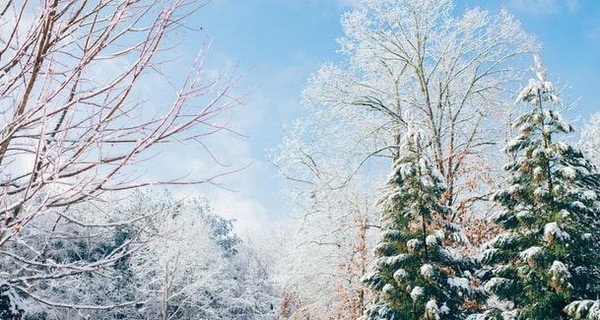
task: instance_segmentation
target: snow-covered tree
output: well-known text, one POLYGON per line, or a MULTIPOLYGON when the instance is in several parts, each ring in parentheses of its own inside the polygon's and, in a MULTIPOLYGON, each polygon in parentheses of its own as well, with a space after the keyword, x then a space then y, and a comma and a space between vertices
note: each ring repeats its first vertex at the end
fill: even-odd
POLYGON ((600 113, 594 113, 585 124, 581 132, 581 136, 580 140, 579 145, 585 156, 596 166, 600 166, 600 113))
POLYGON ((84 318, 90 314, 103 314, 98 319, 106 319, 119 318, 125 308, 134 306, 138 302, 129 285, 130 270, 127 266, 129 253, 137 249, 142 245, 138 240, 140 229, 129 220, 137 217, 114 209, 87 204, 80 204, 63 210, 36 217, 19 235, 18 240, 7 242, 0 251, 0 268, 3 281, 19 294, 25 319, 45 319, 43 320, 84 318))
POLYGON ((262 257, 256 255, 251 247, 243 243, 233 231, 231 221, 221 217, 212 210, 205 198, 193 198, 178 202, 167 194, 151 192, 134 192, 128 202, 104 207, 81 204, 59 214, 38 217, 20 236, 21 243, 10 242, 0 253, 0 268, 4 277, 24 282, 29 286, 16 285, 9 281, 0 287, 5 307, 0 308, 30 320, 93 319, 103 320, 120 319, 136 320, 165 318, 170 319, 263 319, 273 316, 277 297, 270 271, 263 267, 262 257), (19 257, 26 257, 26 261, 15 260, 19 257))
POLYGON ((408 110, 418 120, 432 140, 425 150, 446 180, 448 186, 446 204, 454 204, 463 197, 466 179, 461 179, 472 166, 467 165, 484 154, 485 147, 495 142, 508 117, 508 109, 501 107, 510 100, 514 81, 521 78, 520 56, 537 48, 535 42, 523 32, 518 22, 507 11, 494 15, 479 9, 468 10, 455 18, 453 0, 362 0, 353 11, 344 14, 341 21, 345 35, 339 41, 344 60, 338 64, 327 63, 311 78, 304 92, 305 103, 309 110, 309 115, 299 120, 286 140, 277 159, 284 175, 301 183, 314 182, 314 175, 328 175, 328 186, 338 187, 343 185, 367 159, 377 157, 394 157, 394 147, 406 124, 403 114, 408 110), (340 164, 335 173, 327 164, 340 164))
POLYGON ((600 320, 600 300, 591 300, 588 299, 584 300, 578 300, 571 303, 562 310, 567 314, 573 319, 578 320, 600 320))
MULTIPOLYGON (((220 75, 208 76, 203 72, 202 57, 194 60, 183 75, 175 75, 171 63, 173 43, 169 43, 168 36, 185 25, 185 20, 209 1, 117 0, 66 1, 22 0, 18 1, 2 1, 0 7, 0 207, 0 259, 18 264, 0 275, 0 282, 25 295, 46 289, 35 287, 60 278, 91 274, 99 268, 115 262, 127 252, 119 249, 110 257, 108 252, 102 262, 87 259, 56 261, 46 260, 43 237, 30 237, 39 222, 50 228, 40 231, 54 243, 58 237, 70 239, 68 234, 49 235, 53 228, 45 220, 61 217, 58 224, 64 224, 72 208, 82 203, 103 205, 102 201, 112 201, 126 192, 145 185, 192 184, 210 183, 219 173, 215 171, 187 174, 164 170, 160 173, 153 167, 141 168, 142 163, 184 141, 205 148, 208 137, 224 129, 229 117, 219 118, 229 109, 239 103, 230 93, 234 79, 222 79, 220 75), (26 231, 31 225, 32 233, 26 231)), ((73 301, 58 301, 60 294, 43 297, 46 304, 74 306, 73 301)), ((104 231, 111 229, 116 221, 94 221, 95 225, 104 231)), ((64 231, 60 225, 56 231, 64 231)))
MULTIPOLYGON (((528 109, 513 123, 520 133, 506 145, 505 150, 513 160, 504 168, 510 173, 509 186, 497 192, 494 197, 504 208, 494 218, 504 231, 488 244, 482 254, 483 262, 491 266, 485 288, 497 297, 498 307, 487 311, 488 316, 503 314, 516 319, 568 319, 563 310, 573 300, 597 299, 600 292, 600 282, 598 265, 600 250, 598 196, 596 187, 600 181, 595 168, 578 150, 560 140, 561 135, 571 133, 573 129, 562 117, 557 109, 560 105, 559 99, 552 85, 546 78, 546 71, 536 55, 533 68, 536 75, 522 91, 517 100, 528 109)), ((566 308, 572 314, 572 308, 566 308)))
MULTIPOLYGON (((167 204, 164 213, 156 216, 143 239, 148 244, 132 254, 130 265, 137 293, 144 301, 143 305, 135 310, 133 319, 143 319, 156 318, 161 314, 161 319, 211 319, 220 320, 263 319, 274 313, 275 293, 268 275, 260 266, 260 260, 248 253, 232 230, 231 222, 215 214, 205 199, 193 198, 179 202, 162 198, 158 203, 167 204)), ((144 208, 154 201, 147 196, 142 199, 144 208)))
POLYGON ((370 251, 374 246, 375 237, 371 228, 376 218, 375 212, 371 211, 371 199, 365 198, 363 193, 346 187, 335 192, 315 194, 315 197, 337 197, 336 201, 329 199, 314 207, 307 216, 296 219, 285 220, 285 226, 279 226, 267 237, 271 239, 264 249, 278 254, 274 257, 273 274, 277 276, 283 296, 280 312, 281 319, 317 318, 322 319, 356 319, 368 302, 368 295, 361 279, 371 255, 370 251), (323 210, 328 210, 329 214, 325 215, 323 210))
POLYGON ((474 266, 471 260, 462 256, 451 244, 465 240, 464 236, 458 227, 447 221, 451 214, 451 209, 443 204, 442 195, 446 188, 442 175, 438 173, 423 151, 423 146, 428 142, 422 141, 422 134, 410 125, 409 129, 403 139, 398 158, 394 163, 392 174, 388 180, 388 192, 381 200, 382 213, 381 218, 382 231, 376 250, 374 270, 364 276, 364 280, 375 292, 376 296, 374 304, 366 313, 362 319, 393 320, 398 319, 425 319, 429 320, 448 319, 464 319, 468 302, 476 302, 482 295, 482 291, 471 286, 470 271, 474 266))
MULTIPOLYGON (((431 143, 423 148, 447 183, 446 195, 442 198, 446 204, 468 209, 473 194, 482 192, 482 185, 488 184, 491 165, 483 151, 497 140, 498 134, 493 128, 501 128, 508 117, 501 106, 507 101, 512 83, 520 78, 519 56, 536 48, 534 41, 524 33, 517 21, 505 12, 494 15, 478 9, 467 10, 457 18, 451 0, 363 0, 340 19, 345 33, 340 41, 342 57, 341 63, 327 63, 311 78, 303 94, 309 114, 295 123, 273 159, 288 183, 286 192, 294 206, 291 211, 303 220, 302 230, 310 229, 304 242, 309 259, 327 267, 316 267, 314 263, 297 274, 297 283, 308 283, 302 278, 309 278, 323 287, 332 288, 348 274, 331 274, 336 264, 349 265, 348 240, 362 234, 361 227, 367 226, 367 244, 374 242, 376 232, 378 187, 383 183, 395 155, 398 138, 407 127, 403 112, 409 109, 431 138, 431 143), (361 224, 353 217, 348 217, 351 212, 360 218, 361 224), (360 210, 355 210, 358 201, 360 210)), ((315 286, 305 286, 306 290, 302 295, 311 297, 331 311, 332 297, 331 290, 316 290, 315 286)), ((468 210, 455 210, 457 214, 468 210)))

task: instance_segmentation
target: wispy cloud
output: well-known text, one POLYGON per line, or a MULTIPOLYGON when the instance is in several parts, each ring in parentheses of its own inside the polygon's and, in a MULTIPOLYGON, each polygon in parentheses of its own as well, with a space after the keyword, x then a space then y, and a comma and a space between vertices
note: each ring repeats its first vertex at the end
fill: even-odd
POLYGON ((509 8, 518 12, 526 14, 542 16, 553 15, 563 13, 576 13, 580 7, 579 0, 511 0, 506 4, 509 8))
POLYGON ((587 29, 585 35, 586 39, 590 41, 594 46, 600 47, 600 24, 596 23, 592 23, 587 29))
POLYGON ((364 1, 365 0, 335 0, 339 6, 344 7, 354 7, 358 5, 360 3, 364 1))

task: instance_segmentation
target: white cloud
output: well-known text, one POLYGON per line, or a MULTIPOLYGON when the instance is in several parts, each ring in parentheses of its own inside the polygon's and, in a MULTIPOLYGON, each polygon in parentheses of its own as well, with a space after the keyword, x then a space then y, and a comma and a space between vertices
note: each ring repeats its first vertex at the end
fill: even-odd
POLYGON ((234 226, 236 233, 244 235, 258 231, 267 223, 266 210, 262 204, 255 200, 244 197, 242 194, 225 190, 220 190, 210 197, 210 201, 212 206, 218 214, 224 217, 235 219, 234 226))
POLYGON ((596 24, 597 25, 591 25, 586 31, 585 35, 586 39, 590 41, 593 45, 600 46, 600 25, 596 24))
POLYGON ((574 13, 574 12, 578 11, 579 7, 579 1, 577 0, 567 0, 564 2, 566 7, 570 13, 574 13))

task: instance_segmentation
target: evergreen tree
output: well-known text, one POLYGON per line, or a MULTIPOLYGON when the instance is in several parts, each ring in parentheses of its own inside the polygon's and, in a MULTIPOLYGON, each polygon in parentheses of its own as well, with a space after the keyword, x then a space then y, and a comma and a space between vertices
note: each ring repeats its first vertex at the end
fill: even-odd
POLYGON ((375 253, 376 261, 372 271, 364 276, 363 281, 375 292, 375 302, 366 312, 362 319, 410 320, 415 319, 464 319, 464 303, 481 292, 472 290, 468 270, 473 266, 470 261, 462 257, 458 251, 448 245, 466 239, 457 226, 443 219, 451 214, 450 208, 441 204, 445 188, 443 178, 434 168, 423 151, 420 131, 415 130, 413 123, 409 128, 401 143, 399 156, 395 161, 391 175, 387 183, 389 191, 380 201, 382 209, 381 217, 382 231, 375 253))
POLYGON ((496 295, 501 304, 494 310, 488 310, 481 318, 544 319, 571 319, 562 311, 569 302, 579 299, 596 299, 599 293, 598 260, 598 251, 599 236, 597 232, 598 196, 595 191, 598 179, 595 169, 584 157, 581 152, 563 142, 556 141, 555 135, 572 133, 573 129, 562 118, 556 108, 560 103, 551 83, 546 80, 546 70, 535 56, 534 70, 537 77, 531 80, 518 97, 518 101, 529 106, 529 110, 515 120, 514 126, 519 128, 519 135, 507 144, 505 150, 513 160, 504 168, 510 173, 509 187, 494 194, 494 198, 504 209, 493 219, 505 231, 491 241, 483 252, 483 262, 491 266, 485 289, 496 295))

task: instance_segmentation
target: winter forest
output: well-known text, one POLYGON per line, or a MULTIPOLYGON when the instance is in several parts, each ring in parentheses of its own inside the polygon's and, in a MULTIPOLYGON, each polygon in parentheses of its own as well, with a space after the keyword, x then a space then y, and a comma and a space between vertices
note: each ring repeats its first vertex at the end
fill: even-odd
MULTIPOLYGON (((254 70, 212 60, 211 41, 203 32, 203 17, 213 14, 210 7, 229 0, 4 0, 0 2, 0 320, 98 319, 313 320, 550 320, 555 319, 600 320, 600 111, 600 98, 588 113, 581 111, 569 85, 559 81, 545 63, 546 46, 507 9, 492 10, 449 0, 369 0, 336 2, 339 37, 326 35, 333 59, 323 59, 301 79, 302 92, 289 98, 303 107, 282 124, 276 113, 265 116, 259 126, 276 141, 259 150, 275 175, 257 173, 264 181, 251 187, 279 208, 267 219, 250 222, 250 216, 231 217, 230 212, 250 206, 234 200, 238 185, 258 165, 241 160, 251 138, 240 123, 256 120, 252 88, 265 84, 248 83, 254 70), (186 40, 195 38, 195 52, 190 56, 186 40), (266 132, 269 124, 282 128, 280 133, 266 132), (267 183, 279 191, 268 193, 267 183)), ((265 54, 289 43, 285 41, 255 51, 265 54)), ((280 99, 276 108, 285 109, 289 99, 280 99)))

